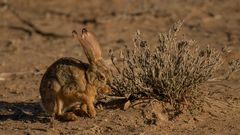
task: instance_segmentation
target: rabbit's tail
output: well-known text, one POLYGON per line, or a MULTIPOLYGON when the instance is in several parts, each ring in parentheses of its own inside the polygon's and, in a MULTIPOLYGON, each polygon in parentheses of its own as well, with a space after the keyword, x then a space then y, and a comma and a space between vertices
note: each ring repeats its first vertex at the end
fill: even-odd
POLYGON ((47 84, 49 85, 42 85, 47 87, 44 87, 40 88, 41 99, 40 104, 40 105, 44 111, 52 115, 53 114, 55 113, 57 108, 56 103, 58 90, 59 92, 61 88, 59 84, 55 79, 50 79, 52 80, 48 80, 47 84))
POLYGON ((40 105, 43 110, 49 114, 51 114, 51 115, 55 113, 56 111, 55 112, 56 108, 56 95, 52 94, 49 92, 47 96, 49 96, 49 97, 46 97, 46 96, 41 98, 40 105), (50 97, 51 97, 52 98, 48 98, 50 97))

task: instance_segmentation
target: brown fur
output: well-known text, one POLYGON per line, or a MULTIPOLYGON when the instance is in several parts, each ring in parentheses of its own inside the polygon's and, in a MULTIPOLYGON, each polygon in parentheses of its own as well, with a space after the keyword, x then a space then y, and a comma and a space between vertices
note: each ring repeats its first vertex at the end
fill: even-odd
POLYGON ((90 117, 95 117, 96 113, 94 105, 94 101, 97 94, 98 88, 100 92, 109 92, 112 90, 105 84, 111 80, 111 73, 106 66, 103 61, 101 55, 100 45, 92 34, 83 29, 82 38, 77 35, 79 40, 84 40, 84 42, 80 42, 85 51, 85 54, 90 56, 87 56, 90 64, 84 63, 77 59, 67 57, 59 59, 50 66, 47 70, 42 79, 40 86, 40 91, 42 106, 46 112, 50 114, 55 115, 56 118, 64 120, 76 120, 76 115, 71 112, 64 112, 69 108, 74 106, 80 103, 82 104, 81 109, 83 112, 88 113, 90 117))

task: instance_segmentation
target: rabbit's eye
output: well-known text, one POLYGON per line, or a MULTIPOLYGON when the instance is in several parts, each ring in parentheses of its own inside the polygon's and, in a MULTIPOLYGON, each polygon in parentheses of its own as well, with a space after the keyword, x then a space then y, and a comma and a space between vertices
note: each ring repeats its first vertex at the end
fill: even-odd
POLYGON ((98 75, 99 80, 105 81, 103 80, 105 80, 105 76, 101 74, 98 75))

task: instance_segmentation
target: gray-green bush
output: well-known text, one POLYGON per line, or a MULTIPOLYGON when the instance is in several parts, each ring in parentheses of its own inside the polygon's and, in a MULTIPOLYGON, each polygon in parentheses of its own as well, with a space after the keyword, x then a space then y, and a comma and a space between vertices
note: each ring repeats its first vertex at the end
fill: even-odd
POLYGON ((112 85, 116 95, 130 97, 130 100, 136 100, 144 98, 151 98, 170 103, 176 112, 180 112, 183 105, 187 103, 189 105, 195 101, 200 93, 196 87, 211 78, 218 67, 221 63, 221 59, 219 53, 215 50, 209 47, 203 48, 199 48, 196 43, 191 40, 177 40, 176 35, 182 24, 182 22, 178 22, 166 33, 159 34, 158 42, 151 46, 142 38, 138 31, 134 40, 134 46, 132 47, 126 46, 119 51, 116 52, 110 51, 111 60, 117 71, 114 75, 112 85))

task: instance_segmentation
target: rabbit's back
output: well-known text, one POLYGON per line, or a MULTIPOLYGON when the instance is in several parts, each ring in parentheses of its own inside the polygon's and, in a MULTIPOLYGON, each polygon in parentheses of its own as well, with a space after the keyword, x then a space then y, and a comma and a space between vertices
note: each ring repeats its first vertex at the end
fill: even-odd
MULTIPOLYGON (((40 86, 40 92, 43 108, 48 112, 53 112, 54 110, 56 95, 59 95, 66 100, 74 100, 74 98, 77 94, 78 93, 83 93, 86 89, 87 80, 86 79, 86 71, 89 66, 88 64, 82 62, 82 61, 72 58, 68 57, 64 57, 64 58, 59 59, 56 61, 48 68, 43 77, 40 86)), ((71 102, 73 101, 68 101, 71 102)))
POLYGON ((89 65, 79 60, 73 58, 65 57, 66 58, 62 58, 53 63, 48 69, 46 73, 46 77, 49 78, 56 78, 60 85, 63 86, 70 83, 74 82, 78 84, 85 80, 85 73, 89 65))

